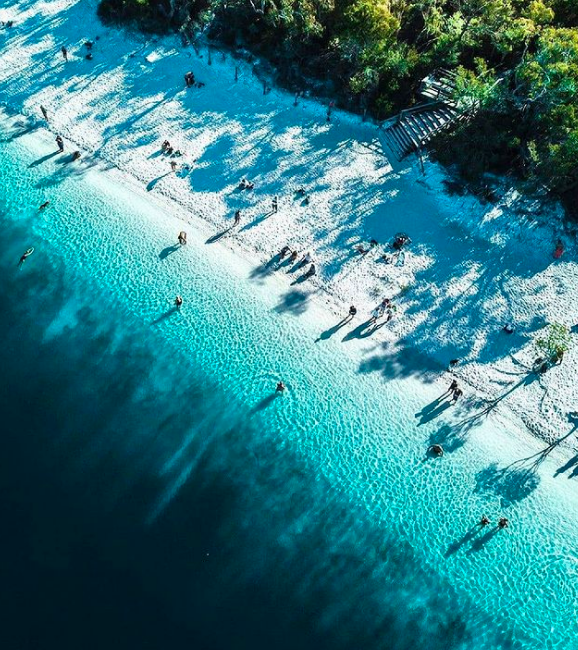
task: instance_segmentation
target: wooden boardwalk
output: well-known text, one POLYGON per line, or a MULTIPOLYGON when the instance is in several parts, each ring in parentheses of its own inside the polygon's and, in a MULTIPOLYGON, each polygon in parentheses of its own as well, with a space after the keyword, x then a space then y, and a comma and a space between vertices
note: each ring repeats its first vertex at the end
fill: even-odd
POLYGON ((410 153, 419 151, 434 135, 447 128, 462 118, 469 110, 458 109, 454 100, 455 82, 455 74, 450 71, 441 70, 425 78, 421 84, 419 94, 423 102, 409 109, 403 110, 392 123, 385 128, 385 135, 390 148, 400 161, 410 153))

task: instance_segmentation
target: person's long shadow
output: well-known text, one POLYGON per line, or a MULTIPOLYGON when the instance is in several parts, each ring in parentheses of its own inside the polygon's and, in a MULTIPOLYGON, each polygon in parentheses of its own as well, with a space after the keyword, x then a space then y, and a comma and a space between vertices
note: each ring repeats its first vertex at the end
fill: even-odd
POLYGON ((230 226, 224 230, 208 238, 205 243, 210 244, 215 243, 221 239, 226 235, 232 230, 233 226, 230 226))
POLYGON ((162 260, 166 259, 168 256, 177 251, 180 249, 180 245, 177 244, 164 248, 159 254, 159 259, 162 260))
POLYGON ((462 537, 462 538, 451 543, 446 551, 444 555, 445 558, 448 558, 458 552, 464 545, 473 540, 479 533, 482 529, 480 524, 476 524, 469 529, 462 537))
POLYGON ((349 317, 344 318, 335 325, 321 333, 317 339, 314 339, 316 343, 320 341, 329 339, 343 327, 351 321, 352 317, 348 316, 349 317))
MULTIPOLYGON (((573 467, 578 463, 578 454, 568 460, 564 465, 557 469, 554 475, 555 477, 567 471, 573 467)), ((570 479, 574 474, 578 473, 578 468, 575 468, 569 476, 570 479)))
POLYGON ((254 414, 260 411, 262 411, 271 406, 276 399, 281 396, 281 393, 277 392, 268 395, 264 398, 251 409, 250 413, 254 414))
POLYGON ((304 273, 304 274, 300 276, 291 282, 291 286, 301 284, 307 280, 312 276, 308 273, 304 273))
POLYGON ((449 408, 450 408, 452 404, 449 400, 445 400, 438 403, 434 408, 428 409, 428 407, 417 413, 415 416, 421 418, 418 424, 418 427, 428 423, 436 418, 449 408))
POLYGON ((168 172, 152 180, 148 183, 146 187, 147 191, 152 191, 158 182, 164 178, 165 177, 171 174, 171 172, 168 172))
POLYGON ((373 325, 374 323, 370 320, 364 322, 344 336, 342 340, 344 342, 354 339, 362 339, 372 335, 374 331, 373 325))
POLYGON ((251 222, 247 224, 242 228, 241 227, 241 231, 245 231, 255 227, 262 223, 264 221, 270 216, 275 213, 274 212, 271 212, 264 214, 251 222))
POLYGON ((151 326, 153 326, 162 322, 166 320, 172 316, 179 311, 178 307, 174 306, 159 317, 153 321, 152 320, 151 326))
POLYGON ((478 552, 483 549, 486 544, 489 543, 500 530, 498 526, 496 526, 480 537, 475 539, 465 554, 469 555, 475 552, 478 552))
POLYGON ((31 163, 28 167, 31 168, 38 166, 45 162, 49 160, 60 153, 58 150, 57 150, 38 159, 31 163))

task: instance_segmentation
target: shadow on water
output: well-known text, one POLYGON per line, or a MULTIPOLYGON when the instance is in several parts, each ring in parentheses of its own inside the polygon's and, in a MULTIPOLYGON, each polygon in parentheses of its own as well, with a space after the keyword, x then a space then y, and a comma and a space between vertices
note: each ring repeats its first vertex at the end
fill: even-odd
POLYGON ((173 253, 178 251, 181 247, 179 244, 175 244, 164 249, 159 253, 159 258, 160 260, 164 260, 170 255, 173 253))
POLYGON ((273 404, 277 398, 281 396, 281 393, 277 392, 268 395, 265 397, 251 409, 250 413, 253 414, 257 413, 257 412, 265 410, 273 404))
POLYGON ((158 324, 170 318, 174 315, 179 312, 179 308, 175 306, 174 306, 163 314, 153 321, 151 322, 151 326, 157 325, 158 324))
POLYGON ((442 399, 438 398, 432 402, 419 412, 415 414, 415 417, 420 419, 418 426, 426 424, 437 418, 453 405, 449 399, 442 399))
POLYGON ((476 537, 482 530, 481 526, 477 524, 472 527, 458 540, 449 545, 448 549, 444 555, 445 558, 448 558, 456 553, 467 544, 476 538, 476 537))
POLYGON ((523 467, 511 465, 506 467, 500 468, 494 463, 485 469, 477 473, 475 478, 476 482, 474 492, 490 491, 501 498, 503 507, 522 500, 527 497, 538 487, 540 480, 535 466, 523 467))
POLYGON ((474 539, 470 547, 466 552, 467 555, 477 552, 481 551, 501 530, 496 526, 489 530, 483 535, 474 539))

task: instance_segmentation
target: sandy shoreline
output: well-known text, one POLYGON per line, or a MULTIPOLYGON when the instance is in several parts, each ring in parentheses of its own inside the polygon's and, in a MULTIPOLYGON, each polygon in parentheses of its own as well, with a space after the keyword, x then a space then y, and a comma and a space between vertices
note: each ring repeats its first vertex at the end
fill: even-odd
POLYGON ((244 256, 254 268, 251 281, 274 280, 280 294, 291 290, 292 275, 273 273, 265 266, 284 244, 313 255, 319 276, 297 287, 305 310, 310 300, 322 303, 328 315, 319 332, 327 331, 354 303, 359 311, 356 323, 361 323, 382 297, 393 297, 397 307, 394 320, 357 344, 363 370, 398 377, 413 376, 445 387, 444 368, 450 358, 463 359, 457 373, 473 411, 512 410, 537 437, 552 442, 571 428, 566 415, 578 407, 578 389, 572 380, 578 365, 578 350, 572 349, 562 365, 535 381, 523 381, 534 356, 532 341, 543 324, 556 320, 572 325, 578 318, 578 266, 574 263, 575 243, 565 236, 566 252, 562 263, 552 263, 552 240, 559 235, 541 222, 519 216, 537 207, 510 192, 496 206, 483 206, 472 197, 449 196, 444 190, 444 173, 428 162, 423 176, 413 162, 393 163, 375 126, 336 110, 329 125, 325 120, 326 107, 308 99, 295 107, 293 97, 276 89, 266 95, 248 65, 214 51, 211 67, 191 49, 178 48, 174 37, 139 43, 135 35, 103 28, 93 16, 85 16, 80 32, 80 11, 73 0, 59 0, 43 15, 44 4, 27 10, 34 31, 26 32, 26 21, 16 8, 9 17, 24 25, 7 35, 15 44, 0 56, 5 71, 0 80, 9 107, 28 116, 30 126, 39 127, 38 108, 41 103, 49 108, 51 130, 64 136, 68 152, 75 146, 91 153, 78 168, 89 167, 87 158, 110 163, 154 194, 178 203, 180 215, 206 240, 229 227, 235 208, 243 212, 239 233, 225 236, 218 244, 244 256), (357 255, 353 247, 375 237, 380 243, 379 254, 395 232, 407 231, 414 242, 402 267, 380 263, 378 254, 357 255), (79 39, 68 64, 60 60, 52 20, 60 12, 69 12, 66 33, 79 39), (158 150, 164 137, 186 153, 182 159, 193 168, 188 174, 170 174, 169 159, 158 150), (100 34, 92 63, 82 60, 82 40, 100 34), (189 67, 206 86, 185 91, 181 73, 189 67), (256 181, 255 193, 237 192, 238 180, 246 175, 256 181), (311 196, 310 206, 303 206, 293 192, 302 185, 311 196), (510 338, 501 332, 502 323, 514 320, 519 330, 510 338), (279 214, 265 217, 273 196, 279 196, 279 214), (15 87, 10 80, 17 70, 24 80, 15 87), (239 82, 233 82, 235 65, 240 68, 239 82))

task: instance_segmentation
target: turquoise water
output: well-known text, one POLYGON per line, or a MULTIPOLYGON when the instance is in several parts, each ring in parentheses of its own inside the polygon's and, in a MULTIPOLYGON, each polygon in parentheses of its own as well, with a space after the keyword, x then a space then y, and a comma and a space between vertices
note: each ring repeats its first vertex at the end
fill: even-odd
POLYGON ((28 513, 18 546, 28 577, 14 570, 13 582, 41 583, 37 600, 18 596, 6 605, 32 629, 26 647, 36 647, 38 630, 60 620, 54 612, 71 611, 79 636, 98 619, 98 643, 115 635, 122 647, 134 647, 139 631, 152 647, 167 647, 195 640, 201 647, 454 648, 577 648, 574 496, 567 480, 552 477, 563 461, 549 458, 537 468, 522 459, 541 447, 509 437, 509 423, 489 419, 455 437, 438 419, 420 427, 415 416, 439 391, 410 380, 384 380, 360 371, 359 350, 334 339, 314 343, 328 322, 315 305, 300 307, 274 281, 256 282, 250 265, 223 247, 205 244, 208 234, 188 225, 189 243, 184 249, 170 251, 182 224, 136 191, 98 171, 77 174, 34 135, 6 137, 0 146, 1 269, 3 394, 9 427, 3 490, 11 496, 13 522, 28 513), (470 532, 482 513, 511 518, 509 531, 470 532), (454 451, 435 461, 424 461, 424 449, 443 434, 454 451), (32 244, 36 250, 18 272, 17 259, 32 244), (282 398, 271 395, 279 378, 289 386, 282 398), (176 293, 185 299, 179 313, 171 308, 176 293), (35 209, 47 198, 53 203, 44 214, 35 209))

